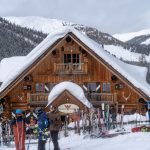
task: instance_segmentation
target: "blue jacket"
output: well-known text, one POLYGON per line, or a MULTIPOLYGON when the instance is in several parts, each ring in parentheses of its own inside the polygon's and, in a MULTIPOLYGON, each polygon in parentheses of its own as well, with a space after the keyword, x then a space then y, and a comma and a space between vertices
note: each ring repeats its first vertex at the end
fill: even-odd
POLYGON ((38 136, 39 140, 46 140, 47 138, 46 132, 49 125, 49 120, 45 112, 43 112, 38 118, 37 122, 38 126, 38 136))

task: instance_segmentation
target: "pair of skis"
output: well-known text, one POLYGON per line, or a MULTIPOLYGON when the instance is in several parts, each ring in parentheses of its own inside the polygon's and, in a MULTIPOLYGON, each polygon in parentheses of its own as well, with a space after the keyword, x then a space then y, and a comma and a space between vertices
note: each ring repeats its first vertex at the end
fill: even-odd
POLYGON ((102 129, 105 133, 105 131, 110 129, 110 108, 109 104, 102 103, 101 106, 102 113, 103 123, 103 129, 102 129))
POLYGON ((0 141, 1 145, 6 145, 4 146, 12 147, 12 145, 11 140, 12 142, 11 130, 9 120, 6 121, 1 123, 0 128, 0 141))

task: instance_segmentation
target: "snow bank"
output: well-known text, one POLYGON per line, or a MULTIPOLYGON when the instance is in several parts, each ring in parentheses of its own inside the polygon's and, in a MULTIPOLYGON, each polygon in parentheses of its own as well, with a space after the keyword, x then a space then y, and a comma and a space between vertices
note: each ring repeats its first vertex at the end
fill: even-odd
MULTIPOLYGON (((136 113, 132 115, 124 115, 123 117, 123 121, 124 123, 133 122, 142 121, 140 122, 148 121, 148 116, 146 115, 144 116, 137 113, 136 113)), ((121 116, 119 113, 117 116, 117 122, 121 122, 121 116)))

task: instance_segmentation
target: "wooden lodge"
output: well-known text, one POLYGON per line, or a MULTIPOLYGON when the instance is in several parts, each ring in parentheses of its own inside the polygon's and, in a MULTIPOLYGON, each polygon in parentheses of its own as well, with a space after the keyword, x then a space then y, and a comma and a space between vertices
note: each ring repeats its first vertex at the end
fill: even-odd
MULTIPOLYGON (((101 103, 107 103, 111 105, 109 106, 115 107, 119 110, 122 105, 124 105, 125 112, 129 113, 133 111, 145 111, 146 107, 146 102, 150 97, 138 87, 137 87, 118 70, 113 67, 108 60, 100 56, 102 55, 97 53, 88 45, 90 45, 89 41, 94 42, 84 35, 84 40, 79 36, 72 31, 70 29, 69 31, 57 38, 53 40, 52 38, 47 37, 38 47, 33 50, 35 53, 41 50, 40 54, 35 57, 31 55, 32 61, 25 66, 17 75, 12 78, 11 82, 7 82, 3 87, 3 82, 0 91, 0 98, 3 105, 5 113, 5 117, 10 117, 11 112, 17 108, 25 110, 34 110, 38 106, 46 107, 48 100, 48 96, 51 92, 52 88, 56 85, 62 82, 67 81, 74 83, 80 86, 83 90, 86 98, 91 102, 94 107, 101 107, 101 103), (86 37, 88 42, 85 41, 86 37)), ((64 90, 54 101, 52 105, 59 107, 60 105, 68 103, 77 105, 80 109, 84 109, 84 104, 82 103, 74 96, 68 90, 64 90)), ((107 53, 106 55, 109 55, 102 47, 98 50, 103 52, 101 53, 107 53)), ((26 57, 30 59, 30 55, 34 53, 32 52, 26 57)), ((109 58, 118 59, 111 56, 109 56, 109 58)))

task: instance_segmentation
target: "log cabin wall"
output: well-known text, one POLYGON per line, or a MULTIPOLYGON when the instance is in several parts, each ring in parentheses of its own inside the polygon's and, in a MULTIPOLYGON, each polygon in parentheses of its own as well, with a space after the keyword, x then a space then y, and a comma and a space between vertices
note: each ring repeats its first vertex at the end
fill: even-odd
MULTIPOLYGON (((30 101, 27 95, 34 94, 41 94, 45 93, 44 85, 49 83, 53 85, 57 84, 63 81, 70 81, 76 83, 82 87, 84 86, 88 86, 88 83, 96 83, 96 86, 100 85, 98 93, 102 93, 107 95, 114 94, 115 100, 118 104, 119 108, 123 104, 125 104, 125 109, 127 112, 133 110, 131 109, 136 109, 140 110, 142 106, 138 104, 139 95, 124 82, 119 79, 119 78, 106 68, 103 64, 99 62, 92 56, 88 52, 88 50, 84 49, 79 44, 72 40, 68 39, 62 41, 53 51, 53 52, 48 54, 42 61, 38 66, 31 71, 29 71, 29 77, 32 78, 28 80, 24 79, 14 88, 6 95, 10 98, 11 104, 10 102, 11 111, 19 107, 24 110, 33 109, 33 106, 29 105, 30 101), (37 91, 37 86, 41 86, 41 89, 37 91)), ((97 102, 99 100, 97 99, 95 104, 97 106, 101 104, 97 102)), ((93 104, 94 102, 96 100, 93 100, 93 104)), ((45 105, 47 102, 45 100, 45 105)), ((48 95, 49 91, 46 96, 48 95)))

